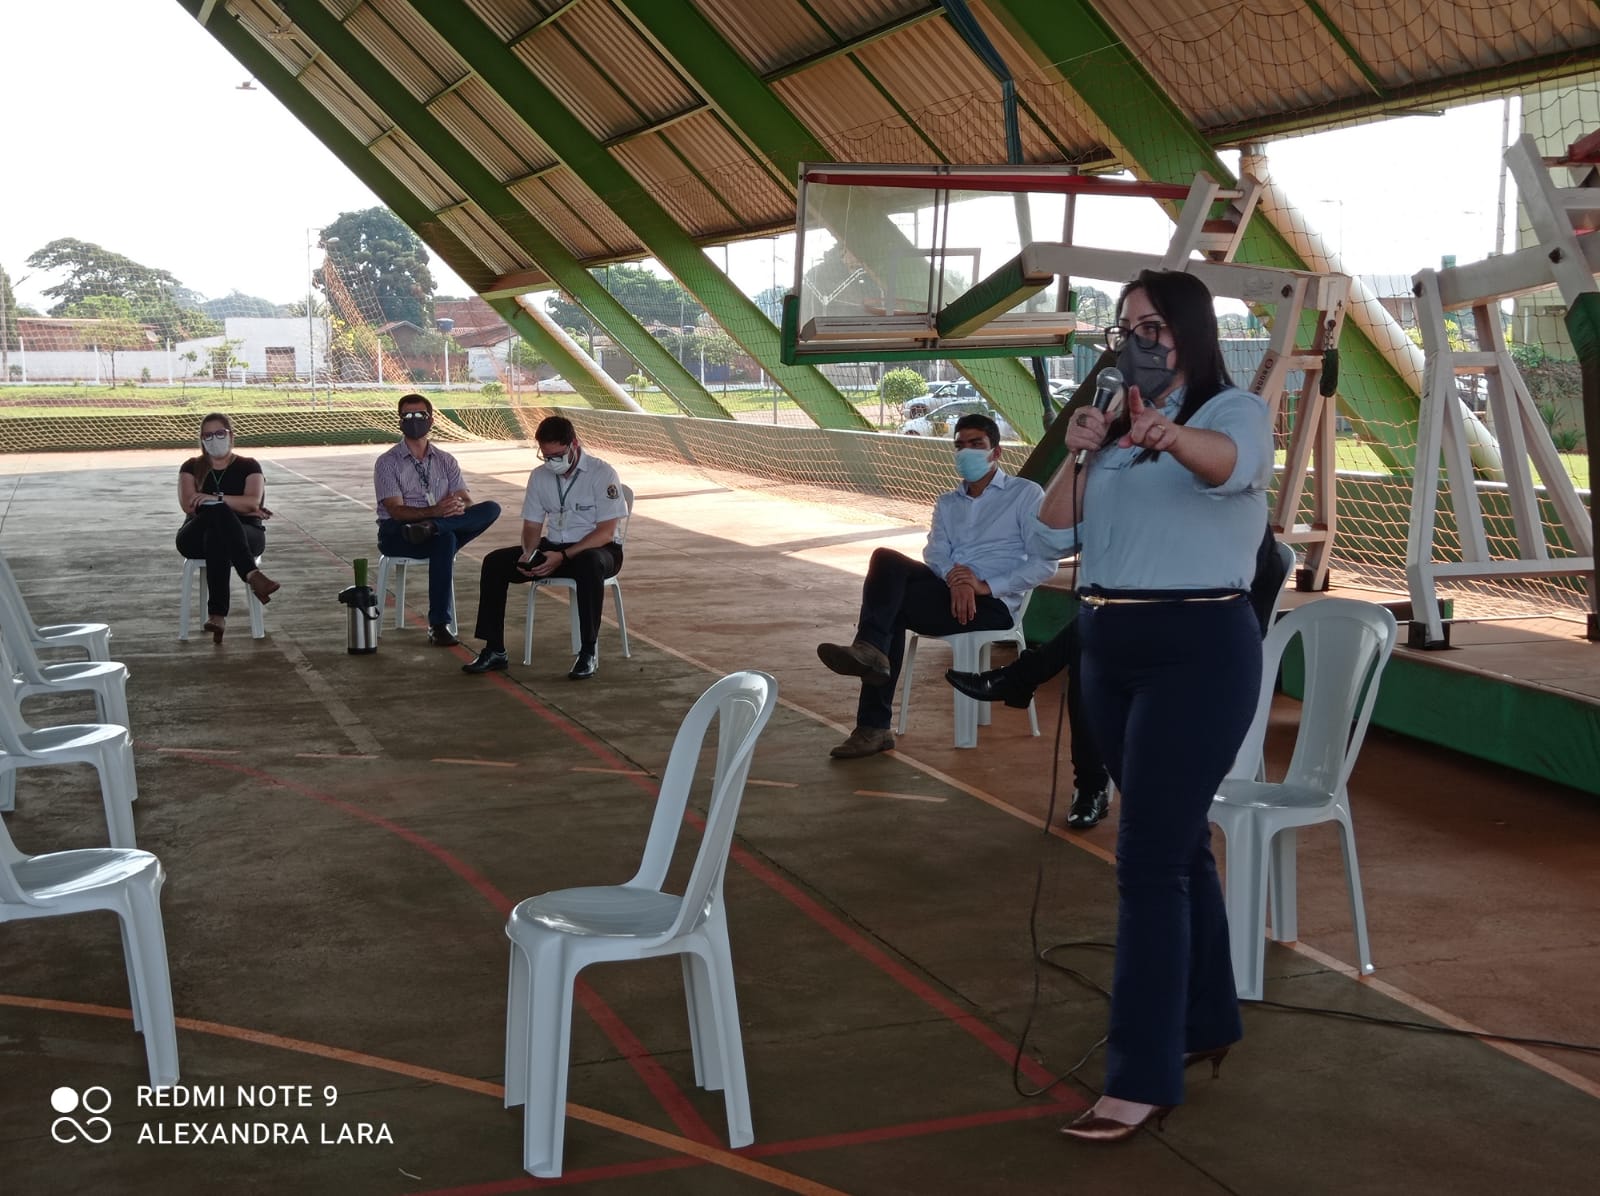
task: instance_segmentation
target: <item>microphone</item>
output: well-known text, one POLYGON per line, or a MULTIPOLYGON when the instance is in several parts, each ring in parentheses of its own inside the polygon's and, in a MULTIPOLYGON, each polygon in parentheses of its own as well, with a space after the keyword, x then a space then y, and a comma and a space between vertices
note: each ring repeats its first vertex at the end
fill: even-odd
MULTIPOLYGON (((1103 413, 1107 411, 1124 395, 1124 380, 1120 371, 1113 366, 1101 370, 1097 378, 1097 387, 1091 406, 1103 413)), ((1080 449, 1075 458, 1075 466, 1081 468, 1085 463, 1088 449, 1080 449)))

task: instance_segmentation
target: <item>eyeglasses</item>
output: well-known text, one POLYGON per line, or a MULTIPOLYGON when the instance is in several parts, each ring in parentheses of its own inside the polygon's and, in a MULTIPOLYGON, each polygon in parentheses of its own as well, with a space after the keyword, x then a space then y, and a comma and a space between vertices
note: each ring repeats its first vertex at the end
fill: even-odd
POLYGON ((1106 346, 1113 351, 1119 351, 1130 337, 1138 349, 1151 350, 1158 346, 1161 332, 1169 326, 1163 321, 1152 319, 1142 322, 1131 328, 1116 326, 1107 327, 1103 330, 1106 346))
POLYGON ((570 445, 559 452, 552 454, 545 454, 541 452, 542 459, 547 462, 567 458, 570 450, 570 445))

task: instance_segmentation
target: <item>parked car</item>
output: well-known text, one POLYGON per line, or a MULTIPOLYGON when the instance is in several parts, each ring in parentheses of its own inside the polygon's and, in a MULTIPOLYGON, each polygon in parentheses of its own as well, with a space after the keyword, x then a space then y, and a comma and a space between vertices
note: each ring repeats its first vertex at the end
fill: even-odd
POLYGON ((910 419, 900 428, 901 434, 921 436, 943 436, 951 434, 955 423, 961 416, 974 413, 985 415, 994 420, 999 428, 1002 440, 1018 440, 1017 434, 1010 424, 982 398, 962 400, 945 404, 934 408, 922 416, 910 419))
POLYGON ((934 407, 956 400, 981 400, 981 396, 972 382, 962 381, 953 381, 932 384, 929 390, 906 401, 902 407, 907 420, 924 416, 934 407))

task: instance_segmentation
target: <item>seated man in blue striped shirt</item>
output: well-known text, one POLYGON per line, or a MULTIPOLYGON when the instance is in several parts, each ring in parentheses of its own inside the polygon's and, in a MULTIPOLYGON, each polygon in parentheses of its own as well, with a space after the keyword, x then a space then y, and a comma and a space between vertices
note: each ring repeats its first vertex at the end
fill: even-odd
POLYGON ((1056 573, 1057 560, 1028 552, 1043 492, 1036 483, 1009 475, 999 468, 1000 436, 996 422, 983 414, 968 414, 955 425, 955 469, 963 484, 938 498, 921 563, 883 547, 873 552, 864 586, 855 640, 848 645, 825 643, 818 646, 819 659, 833 672, 862 679, 855 730, 829 753, 836 758, 861 758, 895 747, 890 729, 894 688, 901 669, 906 631, 938 636, 981 630, 1003 630, 1013 626, 1025 594, 1056 573))

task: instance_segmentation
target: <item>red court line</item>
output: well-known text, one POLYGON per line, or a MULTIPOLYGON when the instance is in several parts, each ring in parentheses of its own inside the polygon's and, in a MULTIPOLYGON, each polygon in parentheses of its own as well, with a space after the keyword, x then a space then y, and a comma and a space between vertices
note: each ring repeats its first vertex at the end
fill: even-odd
MULTIPOLYGON (((790 902, 808 918, 974 1038, 1009 1064, 1016 1054, 1015 1045, 932 987, 839 917, 830 912, 736 843, 730 855, 740 866, 790 902)), ((490 674, 492 681, 601 760, 621 767, 625 761, 608 747, 558 713, 545 706, 524 689, 499 674, 490 674)), ((1049 1084, 1057 1077, 1024 1053, 1018 1070, 1036 1084, 1049 1084)), ((1080 1097, 1059 1087, 1053 1090, 1055 1103, 1071 1107, 1085 1107, 1080 1097)), ((660 788, 647 777, 627 772, 620 773, 655 798, 660 788)), ((690 811, 685 815, 698 826, 700 819, 690 811)))
MULTIPOLYGON (((721 1142, 681 1090, 632 1031, 590 986, 580 979, 574 984, 574 996, 638 1075, 685 1138, 711 1145, 721 1142)), ((515 904, 486 878, 444 847, 411 830, 348 801, 325 794, 301 784, 252 767, 215 759, 212 764, 291 790, 377 826, 427 853, 462 878, 504 918, 509 916, 515 904)))

